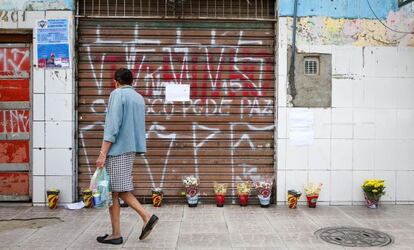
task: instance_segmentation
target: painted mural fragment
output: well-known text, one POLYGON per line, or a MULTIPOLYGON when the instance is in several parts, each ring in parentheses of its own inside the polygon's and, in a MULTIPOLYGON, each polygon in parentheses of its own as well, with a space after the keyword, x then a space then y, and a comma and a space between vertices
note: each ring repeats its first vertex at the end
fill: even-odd
MULTIPOLYGON (((403 33, 399 33, 392 31, 387 28, 377 20, 365 19, 336 19, 328 17, 303 17, 298 20, 297 37, 297 44, 322 45, 343 45, 366 46, 403 46, 414 47, 414 34, 403 33)), ((410 17, 398 12, 392 12, 384 22, 392 29, 410 32, 414 32, 414 14, 410 17)), ((292 22, 293 18, 289 18, 287 24, 291 33, 292 22)))
POLYGON ((0 0, 0 9, 2 10, 17 11, 15 10, 26 11, 50 10, 73 10, 74 8, 74 0, 0 0))

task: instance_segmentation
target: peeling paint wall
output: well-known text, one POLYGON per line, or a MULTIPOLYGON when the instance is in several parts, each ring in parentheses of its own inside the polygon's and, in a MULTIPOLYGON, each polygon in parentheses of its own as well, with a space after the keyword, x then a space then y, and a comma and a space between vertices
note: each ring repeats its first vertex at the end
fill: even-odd
POLYGON ((52 10, 74 10, 74 0, 0 0, 0 9, 8 11, 15 11, 19 10, 22 11, 29 11, 52 10))

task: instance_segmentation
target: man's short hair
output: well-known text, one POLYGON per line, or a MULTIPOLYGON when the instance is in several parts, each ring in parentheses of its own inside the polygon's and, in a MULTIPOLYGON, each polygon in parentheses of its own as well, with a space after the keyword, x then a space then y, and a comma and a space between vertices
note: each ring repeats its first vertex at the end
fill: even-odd
POLYGON ((128 69, 124 68, 120 68, 118 69, 117 69, 114 75, 114 79, 120 83, 120 84, 125 85, 132 85, 133 80, 133 76, 132 72, 128 69))

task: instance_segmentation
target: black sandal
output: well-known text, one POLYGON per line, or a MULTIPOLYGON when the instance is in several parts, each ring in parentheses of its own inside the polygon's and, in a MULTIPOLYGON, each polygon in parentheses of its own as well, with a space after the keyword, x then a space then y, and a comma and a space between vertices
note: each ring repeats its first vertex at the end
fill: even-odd
POLYGON ((157 223, 159 219, 156 215, 152 215, 150 219, 147 223, 142 231, 142 232, 139 238, 140 240, 144 240, 147 236, 148 237, 152 230, 155 226, 157 223))
POLYGON ((118 237, 120 238, 106 240, 106 238, 110 235, 106 234, 103 236, 101 236, 97 237, 97 241, 100 243, 107 244, 119 245, 123 243, 123 237, 118 237))

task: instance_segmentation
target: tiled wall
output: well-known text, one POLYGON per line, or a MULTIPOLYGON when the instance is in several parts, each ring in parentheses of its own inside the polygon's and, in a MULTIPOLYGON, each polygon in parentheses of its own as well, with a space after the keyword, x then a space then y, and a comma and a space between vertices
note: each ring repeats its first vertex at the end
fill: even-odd
POLYGON ((414 203, 414 47, 369 47, 325 45, 319 46, 298 45, 298 49, 303 52, 332 53, 333 78, 332 83, 332 109, 312 108, 314 119, 315 140, 310 146, 294 146, 289 139, 289 114, 296 108, 290 107, 287 94, 287 31, 285 18, 281 18, 279 25, 278 112, 278 153, 277 174, 278 202, 283 204, 286 200, 287 189, 303 189, 303 184, 313 181, 324 182, 324 187, 320 197, 321 204, 359 204, 364 200, 360 185, 368 178, 380 178, 385 179, 387 193, 381 200, 392 203, 414 203))
MULTIPOLYGON (((40 69, 33 66, 32 77, 33 122, 32 129, 32 196, 34 205, 43 205, 46 201, 46 190, 53 187, 61 190, 60 202, 65 203, 74 201, 74 146, 74 90, 73 67, 70 69, 40 69)), ((15 22, 0 22, 0 28, 15 29, 23 28, 30 29, 34 29, 36 20, 47 18, 68 18, 70 25, 70 37, 74 38, 73 27, 73 15, 71 11, 19 11, 18 20, 15 22), (23 22, 23 15, 25 15, 25 19, 23 22)), ((35 66, 37 60, 34 51, 36 45, 36 41, 34 38, 32 51, 33 57, 33 63, 35 66)), ((72 39, 71 44, 72 53, 74 44, 72 39)))

